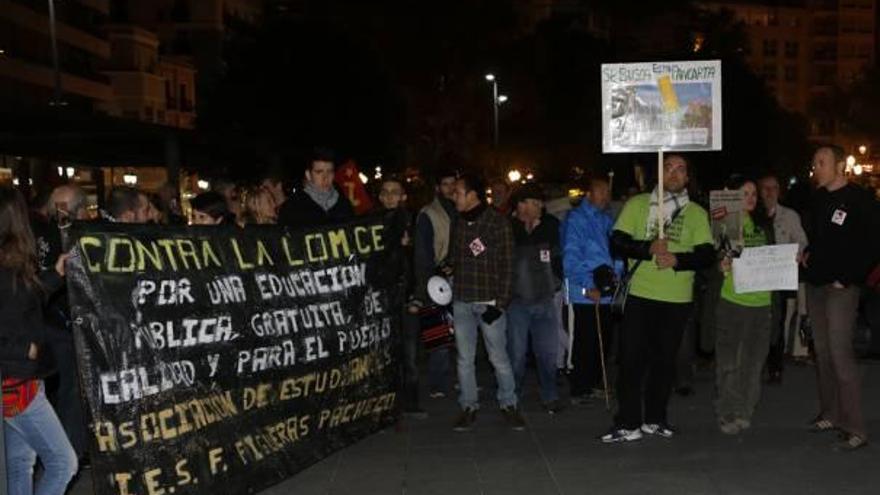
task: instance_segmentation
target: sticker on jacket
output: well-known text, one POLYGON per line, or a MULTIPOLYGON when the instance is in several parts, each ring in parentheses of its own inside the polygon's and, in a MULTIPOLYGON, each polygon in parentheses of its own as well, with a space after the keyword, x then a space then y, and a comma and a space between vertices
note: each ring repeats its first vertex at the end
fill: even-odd
POLYGON ((483 243, 479 237, 473 240, 469 245, 470 249, 474 257, 481 255, 486 249, 486 247, 483 243))
POLYGON ((549 263, 551 260, 551 255, 550 250, 545 249, 541 249, 540 252, 540 261, 544 263, 549 263))
POLYGON ((831 222, 840 226, 844 224, 847 214, 847 212, 840 209, 836 209, 833 214, 831 222))

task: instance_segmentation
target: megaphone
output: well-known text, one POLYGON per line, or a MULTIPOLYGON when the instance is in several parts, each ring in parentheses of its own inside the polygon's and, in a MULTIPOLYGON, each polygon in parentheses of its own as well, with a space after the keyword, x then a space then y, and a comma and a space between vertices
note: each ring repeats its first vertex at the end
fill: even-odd
POLYGON ((446 306, 452 302, 452 290, 449 282, 445 277, 435 275, 428 280, 427 287, 427 293, 431 300, 436 304, 442 306, 446 306))

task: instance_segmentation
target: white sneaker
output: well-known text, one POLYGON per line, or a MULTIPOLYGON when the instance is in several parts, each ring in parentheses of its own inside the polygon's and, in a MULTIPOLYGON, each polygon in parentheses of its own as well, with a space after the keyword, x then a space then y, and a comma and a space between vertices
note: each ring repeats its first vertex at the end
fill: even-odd
POLYGON ((642 439, 642 432, 639 428, 631 430, 613 428, 599 439, 604 443, 614 443, 638 441, 642 439))
POLYGON ((659 436, 665 438, 672 438, 675 433, 674 429, 668 424, 643 424, 640 429, 644 434, 659 436))

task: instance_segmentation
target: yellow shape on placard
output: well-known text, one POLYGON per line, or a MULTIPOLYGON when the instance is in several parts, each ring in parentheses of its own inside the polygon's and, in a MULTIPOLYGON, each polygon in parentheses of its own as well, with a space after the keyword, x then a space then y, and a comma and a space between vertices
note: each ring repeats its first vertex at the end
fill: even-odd
POLYGON ((677 111, 679 108, 679 102, 669 74, 658 78, 658 86, 664 110, 664 111, 669 113, 677 111))

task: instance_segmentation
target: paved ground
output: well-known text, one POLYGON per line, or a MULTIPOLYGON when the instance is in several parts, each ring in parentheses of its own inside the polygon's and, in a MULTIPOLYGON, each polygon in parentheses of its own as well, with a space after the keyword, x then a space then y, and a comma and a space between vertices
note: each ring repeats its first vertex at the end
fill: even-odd
MULTIPOLYGON (((262 493, 266 495, 357 494, 502 494, 506 495, 577 494, 880 494, 880 361, 865 362, 865 412, 877 443, 853 453, 837 453, 830 448, 834 436, 807 433, 804 424, 816 414, 813 368, 788 368, 783 386, 766 388, 751 430, 735 438, 717 432, 711 404, 713 389, 711 372, 699 373, 695 397, 673 399, 670 415, 681 431, 674 441, 652 438, 628 445, 601 445, 594 438, 609 426, 609 415, 601 404, 570 409, 552 417, 540 410, 534 386, 523 404, 530 428, 524 432, 509 431, 486 391, 492 389, 492 376, 482 373, 484 404, 472 433, 454 433, 449 426, 458 408, 452 399, 425 400, 431 418, 421 421, 410 421, 375 435, 328 458, 287 481, 262 493)), ((90 494, 90 481, 87 477, 75 485, 73 494, 90 494)))

